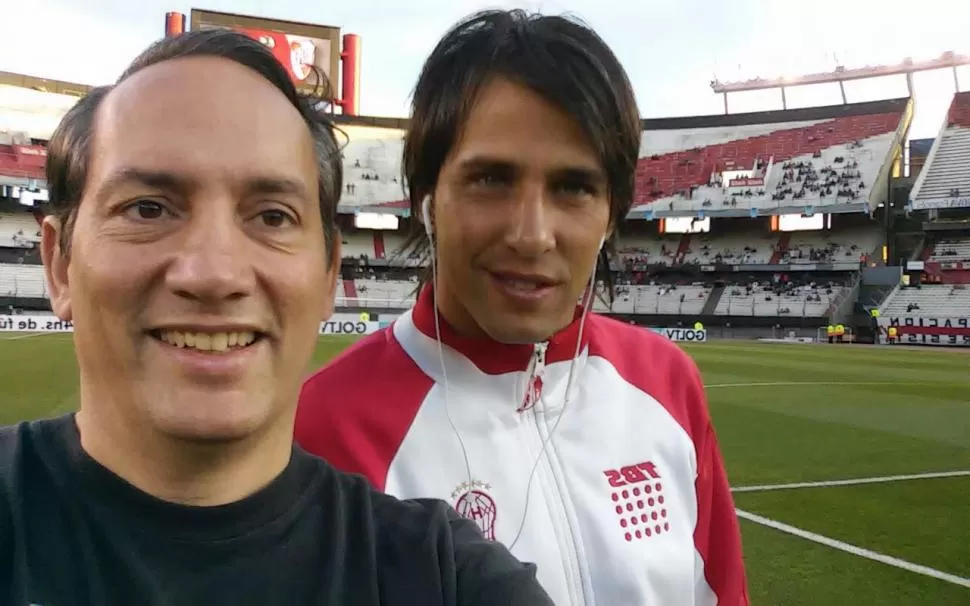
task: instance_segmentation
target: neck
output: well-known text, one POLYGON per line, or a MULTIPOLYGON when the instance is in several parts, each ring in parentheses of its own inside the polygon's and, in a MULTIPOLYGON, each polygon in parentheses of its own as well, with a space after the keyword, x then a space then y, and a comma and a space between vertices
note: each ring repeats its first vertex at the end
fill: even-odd
POLYGON ((446 280, 439 279, 437 285, 429 283, 421 287, 427 288, 434 304, 437 308, 441 321, 445 322, 456 334, 466 338, 475 339, 490 339, 489 335, 482 329, 468 311, 458 301, 458 297, 452 296, 446 280))
POLYGON ((95 461, 140 490, 159 499, 174 503, 197 506, 218 506, 242 500, 266 486, 282 472, 288 464, 292 450, 291 431, 273 429, 230 443, 206 443, 181 440, 152 431, 134 431, 115 414, 98 414, 97 410, 86 406, 82 405, 76 417, 82 447, 95 461))
MULTIPOLYGON (((486 336, 478 337, 469 336, 453 326, 450 319, 439 306, 440 322, 440 341, 468 359, 479 369, 489 374, 499 374, 527 369, 534 353, 534 343, 520 344, 501 343, 486 336)), ((583 309, 576 307, 573 322, 550 337, 547 342, 546 361, 552 363, 568 360, 574 357, 578 340, 582 335, 583 343, 589 343, 589 329, 580 334, 578 328, 583 309)), ((429 338, 436 339, 433 296, 431 285, 425 285, 420 292, 416 304, 412 309, 411 319, 418 330, 429 338)))

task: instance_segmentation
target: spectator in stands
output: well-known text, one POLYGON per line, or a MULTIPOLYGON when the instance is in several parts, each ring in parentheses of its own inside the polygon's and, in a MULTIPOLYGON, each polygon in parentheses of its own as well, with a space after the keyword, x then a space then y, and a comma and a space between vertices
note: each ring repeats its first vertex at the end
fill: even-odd
POLYGON ((591 313, 592 297, 584 296, 598 268, 609 286, 606 250, 612 248, 614 231, 631 207, 641 128, 632 86, 610 48, 589 28, 563 17, 530 15, 520 11, 488 11, 465 20, 444 36, 427 59, 416 86, 403 160, 413 216, 422 218, 410 242, 429 255, 432 270, 421 288, 416 306, 387 329, 363 340, 306 383, 297 417, 297 441, 343 468, 364 474, 378 487, 398 496, 446 497, 489 536, 539 565, 539 579, 558 604, 747 604, 739 534, 730 491, 696 366, 675 344, 654 333, 591 313))
POLYGON ((322 460, 293 447, 293 420, 303 373, 315 345, 320 321, 331 314, 340 253, 334 217, 343 174, 332 126, 311 100, 300 98, 287 72, 266 47, 242 34, 214 28, 163 40, 138 57, 114 86, 95 89, 68 112, 50 141, 47 173, 53 214, 43 225, 42 247, 53 309, 62 320, 72 321, 80 376, 80 410, 75 414, 0 429, 0 603, 5 605, 212 604, 400 604, 551 604, 533 573, 441 501, 401 502, 373 490, 363 479, 336 471, 322 460))

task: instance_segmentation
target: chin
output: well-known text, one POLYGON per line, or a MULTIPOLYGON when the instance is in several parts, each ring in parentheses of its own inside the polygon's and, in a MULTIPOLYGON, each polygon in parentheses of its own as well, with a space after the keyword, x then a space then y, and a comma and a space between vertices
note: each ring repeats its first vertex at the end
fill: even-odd
POLYGON ((243 440, 259 432, 273 422, 273 407, 271 399, 264 400, 246 393, 227 393, 219 396, 212 394, 196 394, 192 397, 187 395, 171 399, 166 403, 155 400, 147 415, 155 430, 169 437, 190 442, 217 443, 243 440))
POLYGON ((548 340, 558 331, 557 327, 544 318, 525 318, 521 317, 511 318, 506 322, 499 318, 490 326, 483 326, 485 332, 492 339, 498 342, 511 345, 534 344, 548 340))
POLYGON ((180 420, 166 420, 156 426, 159 432, 174 440, 188 443, 203 444, 221 444, 237 442, 247 439, 255 433, 258 426, 249 425, 235 421, 217 422, 200 422, 196 421, 184 422, 180 420))

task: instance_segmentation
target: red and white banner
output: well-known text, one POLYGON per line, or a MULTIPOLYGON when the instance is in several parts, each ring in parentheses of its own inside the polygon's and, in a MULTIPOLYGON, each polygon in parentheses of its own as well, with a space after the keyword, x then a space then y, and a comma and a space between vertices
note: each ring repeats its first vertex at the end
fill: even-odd
POLYGON ((917 316, 893 317, 879 317, 878 322, 883 334, 888 327, 896 327, 900 342, 906 344, 919 344, 945 346, 962 346, 970 347, 970 317, 939 317, 917 316))
POLYGON ((764 178, 755 178, 741 178, 728 180, 728 186, 732 188, 739 187, 759 187, 764 186, 764 178))

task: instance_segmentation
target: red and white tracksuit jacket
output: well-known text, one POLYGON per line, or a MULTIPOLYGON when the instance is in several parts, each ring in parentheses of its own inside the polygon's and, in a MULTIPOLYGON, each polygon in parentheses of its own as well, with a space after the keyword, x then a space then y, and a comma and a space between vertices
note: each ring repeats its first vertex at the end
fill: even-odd
POLYGON ((508 545, 520 560, 537 563, 539 580, 559 606, 733 606, 749 604, 736 514, 698 371, 692 361, 676 345, 648 330, 589 313, 569 403, 563 415, 565 384, 578 339, 578 320, 542 345, 509 345, 458 336, 440 319, 449 392, 447 400, 434 325, 432 297, 426 288, 414 308, 387 328, 360 341, 307 381, 301 396, 296 425, 297 443, 341 469, 365 475, 376 487, 400 498, 433 497, 449 500, 461 514, 477 521, 485 534, 508 545), (543 452, 541 446, 562 414, 562 421, 543 452), (526 395, 541 390, 541 398, 531 401, 526 395))

